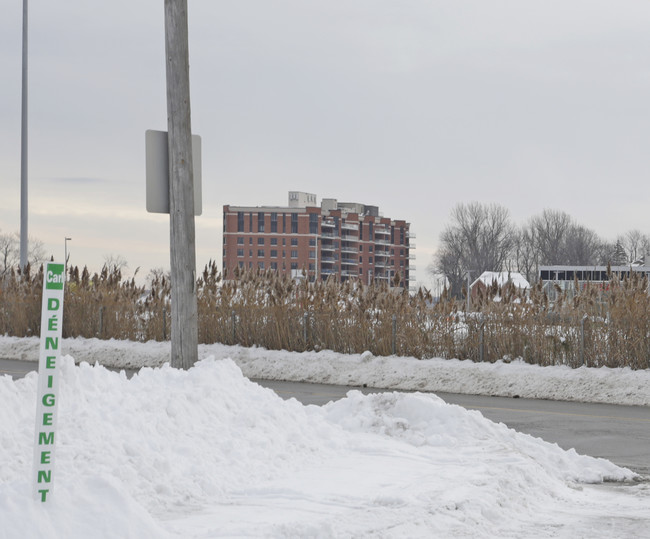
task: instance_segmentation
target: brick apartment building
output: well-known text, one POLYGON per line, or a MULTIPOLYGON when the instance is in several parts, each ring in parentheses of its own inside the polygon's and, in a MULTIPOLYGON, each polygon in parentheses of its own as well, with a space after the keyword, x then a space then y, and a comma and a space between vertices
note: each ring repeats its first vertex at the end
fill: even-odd
POLYGON ((378 207, 354 203, 341 203, 334 199, 323 199, 319 207, 315 194, 291 191, 287 207, 245 207, 225 205, 223 221, 223 272, 226 279, 231 278, 236 267, 270 269, 299 278, 305 273, 311 281, 332 276, 341 281, 353 278, 367 284, 374 279, 383 280, 393 287, 399 279, 398 286, 408 288, 414 266, 409 263, 415 258, 412 250, 416 247, 411 241, 415 236, 409 232, 409 223, 380 216, 378 207))

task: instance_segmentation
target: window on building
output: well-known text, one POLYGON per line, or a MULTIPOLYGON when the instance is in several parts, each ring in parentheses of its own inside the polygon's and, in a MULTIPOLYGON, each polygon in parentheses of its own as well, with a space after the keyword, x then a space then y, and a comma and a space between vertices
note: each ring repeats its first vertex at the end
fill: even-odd
POLYGON ((283 234, 286 233, 286 214, 282 214, 282 232, 283 234))
POLYGON ((244 230, 244 213, 242 212, 238 212, 237 215, 237 231, 239 232, 243 232, 244 230))
POLYGON ((369 263, 372 264, 373 262, 373 258, 371 255, 368 259, 369 263))
POLYGON ((265 232, 265 224, 264 222, 265 216, 264 212, 258 212, 258 224, 257 229, 258 233, 262 233, 265 232))
POLYGON ((276 238, 271 238, 270 241, 270 245, 273 246, 277 246, 278 244, 278 239, 276 238))
POLYGON ((298 244, 298 239, 296 238, 291 238, 291 246, 297 246, 298 244))
POLYGON ((277 233, 278 227, 278 216, 277 212, 272 212, 271 215, 271 233, 277 233))
POLYGON ((244 249, 237 249, 237 257, 244 257, 244 249))
POLYGON ((292 250, 291 253, 291 258, 298 258, 298 251, 296 250, 292 250))
POLYGON ((261 237, 258 237, 257 240, 257 245, 264 245, 265 243, 265 238, 261 237))
POLYGON ((316 257, 316 251, 309 251, 309 258, 311 259, 315 259, 316 257))
POLYGON ((373 241, 373 227, 374 223, 373 222, 369 222, 369 232, 368 237, 369 241, 373 241))
POLYGON ((277 271, 278 267, 277 262, 271 262, 270 266, 272 270, 277 271))
POLYGON ((258 264, 259 269, 263 270, 265 266, 264 262, 263 261, 259 261, 258 264))
POLYGON ((309 241, 309 246, 313 247, 314 246, 316 245, 316 239, 314 238, 310 238, 309 241))
POLYGON ((252 245, 253 243, 253 238, 251 237, 249 237, 249 245, 252 245))
POLYGON ((369 245, 368 247, 368 251, 371 252, 373 252, 373 245, 369 245))
POLYGON ((296 213, 292 213, 291 216, 291 233, 294 234, 298 233, 298 214, 296 213))
POLYGON ((278 252, 277 250, 273 250, 273 248, 270 252, 270 253, 271 258, 277 258, 278 252))
POLYGON ((359 227, 359 240, 362 241, 363 239, 363 222, 360 222, 359 227))
POLYGON ((238 237, 237 240, 237 244, 239 245, 243 245, 244 243, 244 238, 242 237, 238 237))
POLYGON ((238 263, 238 267, 241 269, 245 268, 244 267, 244 263, 243 261, 239 261, 238 263))
POLYGON ((252 232, 253 230, 253 214, 251 211, 249 214, 249 232, 252 232))
POLYGON ((309 213, 309 233, 312 234, 317 234, 318 232, 318 214, 311 213, 310 215, 309 213))
POLYGON ((405 229, 402 227, 400 227, 400 244, 405 244, 405 229))
POLYGON ((258 257, 263 258, 265 256, 265 252, 264 249, 258 249, 257 254, 258 257))

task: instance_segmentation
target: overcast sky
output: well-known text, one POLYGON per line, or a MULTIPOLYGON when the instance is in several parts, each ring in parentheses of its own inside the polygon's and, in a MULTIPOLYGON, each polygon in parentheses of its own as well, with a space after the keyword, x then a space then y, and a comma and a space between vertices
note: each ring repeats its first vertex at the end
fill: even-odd
MULTIPOLYGON (((385 216, 409 221, 416 236, 416 279, 427 284, 426 271, 453 206, 463 201, 497 202, 507 207, 518 225, 547 208, 563 210, 607 240, 634 228, 650 233, 649 143, 650 139, 650 2, 638 1, 341 0, 189 0, 190 76, 193 132, 203 137, 203 215, 196 220, 198 270, 212 257, 221 264, 222 205, 286 205, 288 190, 308 191, 324 197, 379 206, 385 216)), ((106 255, 120 255, 145 275, 152 267, 169 267, 169 219, 146 212, 144 134, 147 129, 166 130, 166 107, 163 0, 30 2, 29 96, 29 234, 45 242, 47 251, 62 259, 66 235, 72 263, 98 270, 106 255)), ((0 22, 0 232, 18 231, 20 224, 20 148, 22 1, 14 0, 5 4, 0 22)))

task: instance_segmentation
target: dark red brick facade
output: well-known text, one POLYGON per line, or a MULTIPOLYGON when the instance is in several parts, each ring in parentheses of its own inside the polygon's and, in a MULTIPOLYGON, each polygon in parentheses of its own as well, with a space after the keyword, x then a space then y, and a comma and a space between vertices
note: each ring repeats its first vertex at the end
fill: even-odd
POLYGON ((354 279, 367 283, 374 279, 383 280, 390 284, 408 288, 410 279, 409 263, 410 251, 414 247, 410 240, 409 222, 370 215, 362 215, 339 209, 324 210, 319 207, 236 207, 225 204, 223 218, 223 267, 225 279, 232 278, 234 268, 249 268, 272 269, 280 273, 299 277, 304 273, 312 282, 315 278, 324 279, 332 276, 339 280, 354 279))

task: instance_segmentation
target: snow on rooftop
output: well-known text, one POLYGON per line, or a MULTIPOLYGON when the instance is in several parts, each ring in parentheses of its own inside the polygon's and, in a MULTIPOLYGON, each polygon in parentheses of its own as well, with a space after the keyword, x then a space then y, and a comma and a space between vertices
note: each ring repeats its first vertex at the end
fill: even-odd
POLYGON ((480 281, 487 286, 491 286, 495 281, 498 286, 502 286, 511 281, 517 288, 524 289, 530 289, 530 284, 520 273, 514 272, 499 272, 485 271, 471 284, 471 288, 480 281))

